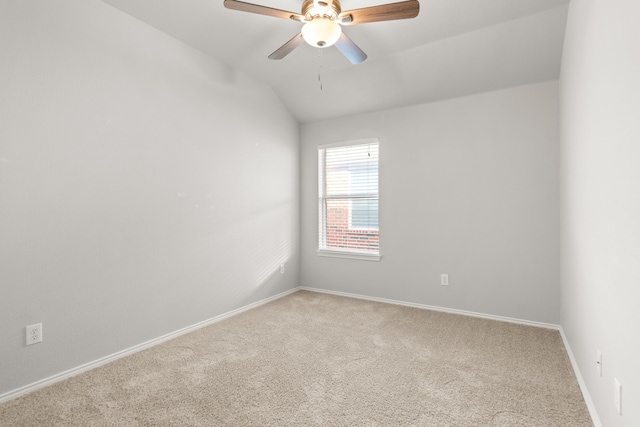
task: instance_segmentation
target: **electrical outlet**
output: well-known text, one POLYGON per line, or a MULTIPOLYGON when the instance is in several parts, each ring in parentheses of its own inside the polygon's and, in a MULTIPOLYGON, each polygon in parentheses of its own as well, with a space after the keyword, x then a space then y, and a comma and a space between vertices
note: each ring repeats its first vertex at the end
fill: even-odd
POLYGON ((596 364, 599 376, 601 377, 602 375, 602 352, 601 354, 600 350, 596 350, 596 364))
POLYGON ((281 264, 280 267, 280 274, 284 274, 285 270, 285 264, 281 264))
POLYGON ((31 345, 37 343, 42 342, 43 338, 42 337, 42 323, 26 326, 26 345, 31 345))
POLYGON ((614 377, 614 404, 617 410, 618 414, 622 415, 621 408, 621 385, 618 380, 614 377))
POLYGON ((448 274, 441 274, 441 285, 444 286, 449 286, 449 279, 448 274))

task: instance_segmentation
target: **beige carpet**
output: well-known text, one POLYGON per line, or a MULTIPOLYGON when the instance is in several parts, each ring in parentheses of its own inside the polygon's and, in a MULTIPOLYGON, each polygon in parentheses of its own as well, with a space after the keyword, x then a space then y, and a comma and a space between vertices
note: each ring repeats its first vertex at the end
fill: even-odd
POLYGON ((1 426, 153 426, 505 426, 593 426, 558 331, 301 291, 192 333, 0 405, 1 426))

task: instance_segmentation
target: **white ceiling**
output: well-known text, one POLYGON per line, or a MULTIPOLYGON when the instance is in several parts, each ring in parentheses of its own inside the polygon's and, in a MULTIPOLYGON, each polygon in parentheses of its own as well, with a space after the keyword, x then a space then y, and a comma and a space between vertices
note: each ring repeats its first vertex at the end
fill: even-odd
MULTIPOLYGON (((269 60, 267 56, 299 32, 302 24, 292 21, 226 9, 221 0, 102 0, 107 3, 271 86, 293 115, 302 123, 473 94, 514 86, 558 79, 569 0, 420 0, 421 9, 418 17, 414 19, 356 25, 343 27, 344 32, 368 54, 368 59, 360 65, 353 65, 334 47, 319 49, 304 44, 280 61, 269 60), (321 64, 322 91, 318 79, 321 64)), ((300 11, 302 0, 255 0, 258 4, 296 12, 300 11)), ((342 0, 343 11, 386 3, 382 0, 342 0)))

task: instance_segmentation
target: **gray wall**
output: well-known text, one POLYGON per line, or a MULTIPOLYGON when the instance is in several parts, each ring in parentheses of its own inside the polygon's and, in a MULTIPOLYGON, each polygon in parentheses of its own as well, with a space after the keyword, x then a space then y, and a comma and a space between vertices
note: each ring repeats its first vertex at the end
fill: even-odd
POLYGON ((268 87, 253 82, 216 61, 97 0, 39 1, 26 0, 0 2, 0 301, 0 394, 287 290, 298 285, 299 182, 299 127, 268 87), (44 342, 25 348, 25 325, 43 322, 44 342), (276 272, 282 262, 288 263, 284 276, 276 272))
POLYGON ((556 81, 417 106, 310 124, 302 125, 301 285, 311 287, 555 324, 559 322, 559 280, 558 87, 556 81), (377 262, 318 257, 315 252, 318 242, 317 217, 317 148, 319 144, 373 137, 380 138, 380 236, 382 260, 377 262), (440 286, 440 273, 450 274, 450 287, 440 286))
POLYGON ((608 427, 623 426, 640 426, 640 282, 640 28, 640 3, 632 0, 571 0, 560 82, 562 217, 562 325, 603 425, 608 427), (618 415, 614 406, 614 377, 622 384, 622 416, 618 415), (602 377, 598 376, 596 368, 596 348, 603 353, 602 377))

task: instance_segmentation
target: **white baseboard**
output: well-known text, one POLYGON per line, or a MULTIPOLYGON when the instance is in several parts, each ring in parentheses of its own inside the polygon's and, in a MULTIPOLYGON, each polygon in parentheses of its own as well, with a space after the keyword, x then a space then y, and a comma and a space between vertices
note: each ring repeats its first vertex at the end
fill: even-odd
POLYGON ((423 309, 461 315, 500 321, 545 328, 550 329, 560 330, 560 325, 521 319, 507 317, 487 314, 455 309, 408 302, 368 296, 341 292, 303 286, 297 289, 314 292, 330 294, 341 296, 391 304, 423 309))
POLYGON ((567 338, 562 327, 560 327, 559 331, 569 358, 571 362, 574 372, 576 376, 586 404, 588 409, 591 416, 594 427, 602 427, 602 424, 597 413, 595 406, 590 396, 588 389, 584 380, 582 376, 576 360, 574 356, 570 346, 567 338))
POLYGON ((273 296, 253 303, 228 312, 209 319, 145 342, 85 364, 54 375, 0 395, 0 403, 8 401, 28 393, 98 367, 143 350, 188 333, 228 318, 286 296, 299 290, 299 288, 294 288, 273 296))

